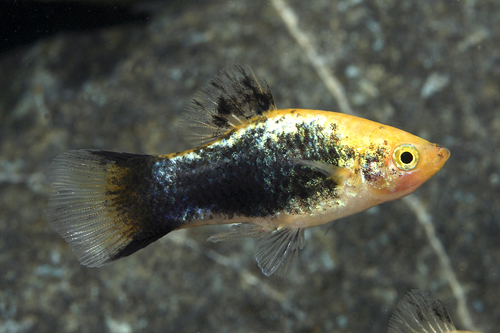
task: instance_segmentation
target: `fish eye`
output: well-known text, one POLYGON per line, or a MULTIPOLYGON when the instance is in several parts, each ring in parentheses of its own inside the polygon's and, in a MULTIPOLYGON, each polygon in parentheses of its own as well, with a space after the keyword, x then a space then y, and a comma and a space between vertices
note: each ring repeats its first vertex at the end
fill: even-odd
POLYGON ((417 149, 413 145, 407 144, 403 144, 397 147, 396 147, 393 153, 393 160, 397 167, 402 170, 407 171, 414 169, 418 163, 420 155, 417 149))

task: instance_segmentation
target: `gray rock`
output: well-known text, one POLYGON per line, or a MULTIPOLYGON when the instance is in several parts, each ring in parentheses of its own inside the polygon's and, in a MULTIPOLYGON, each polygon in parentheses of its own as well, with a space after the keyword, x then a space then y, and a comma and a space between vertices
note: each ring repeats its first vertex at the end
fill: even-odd
POLYGON ((410 288, 426 289, 447 306, 457 327, 492 332, 500 325, 500 241, 500 198, 498 172, 500 166, 499 63, 500 6, 496 0, 474 1, 284 1, 298 17, 298 28, 304 32, 310 47, 308 54, 292 36, 275 6, 279 1, 156 2, 143 8, 151 13, 145 24, 112 26, 91 31, 63 32, 5 52, 0 58, 0 332, 119 332, 148 331, 187 332, 385 332, 394 306, 410 288), (253 241, 211 244, 205 239, 224 228, 210 227, 174 232, 135 255, 99 269, 81 267, 63 240, 46 225, 44 214, 50 189, 46 173, 52 157, 69 149, 91 148, 144 153, 167 153, 191 148, 178 134, 178 119, 192 97, 221 69, 237 64, 249 64, 258 76, 267 79, 279 108, 294 107, 338 111, 340 107, 314 66, 314 61, 328 69, 341 83, 356 114, 406 130, 448 147, 453 155, 441 171, 412 195, 425 206, 457 280, 456 285, 426 236, 424 225, 404 199, 307 231, 307 243, 289 277, 263 277, 253 258, 253 241), (434 73, 447 80, 429 91, 425 88, 434 73), (456 291, 462 289, 466 298, 465 308, 457 303, 456 291))

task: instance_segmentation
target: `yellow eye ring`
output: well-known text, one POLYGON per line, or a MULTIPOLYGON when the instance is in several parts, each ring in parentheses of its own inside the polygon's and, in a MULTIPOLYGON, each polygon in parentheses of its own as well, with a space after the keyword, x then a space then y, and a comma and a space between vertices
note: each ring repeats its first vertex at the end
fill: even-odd
POLYGON ((415 168, 419 161, 420 156, 419 152, 413 145, 407 144, 402 144, 394 149, 393 156, 393 160, 397 167, 402 170, 407 171, 411 170, 415 168))

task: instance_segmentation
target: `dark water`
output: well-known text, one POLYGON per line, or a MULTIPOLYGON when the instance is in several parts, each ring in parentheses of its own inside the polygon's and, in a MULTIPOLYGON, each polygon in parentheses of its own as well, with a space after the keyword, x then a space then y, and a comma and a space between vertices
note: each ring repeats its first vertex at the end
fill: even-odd
POLYGON ((444 302, 458 328, 494 332, 500 325, 500 212, 500 153, 500 69, 500 4, 497 0, 473 1, 278 1, 262 2, 244 1, 160 2, 125 2, 118 8, 111 6, 96 7, 93 1, 78 3, 89 8, 64 21, 64 5, 75 8, 72 2, 42 4, 25 2, 25 11, 5 3, 1 14, 11 18, 0 58, 0 332, 131 332, 136 331, 199 332, 385 332, 396 303, 412 288, 425 289, 444 302), (174 232, 141 252, 114 264, 97 269, 82 268, 64 241, 46 225, 44 214, 50 189, 46 173, 52 157, 69 149, 92 148, 141 153, 167 153, 191 147, 179 137, 179 116, 195 93, 218 71, 236 63, 247 64, 270 85, 279 108, 293 107, 330 110, 346 110, 328 86, 333 74, 345 90, 348 104, 358 115, 406 130, 449 148, 453 155, 441 171, 406 200, 396 201, 306 232, 306 246, 288 277, 264 277, 253 258, 254 241, 209 244, 205 239, 222 228, 210 227, 174 232), (287 26, 288 8, 296 14, 299 32, 287 26), (317 68, 328 70, 319 76, 317 68))

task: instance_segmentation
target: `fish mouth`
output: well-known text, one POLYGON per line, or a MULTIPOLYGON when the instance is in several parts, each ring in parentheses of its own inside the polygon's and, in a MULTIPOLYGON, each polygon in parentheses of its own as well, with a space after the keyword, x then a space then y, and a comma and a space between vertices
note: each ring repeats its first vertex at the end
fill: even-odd
POLYGON ((408 178, 413 178, 416 184, 419 183, 415 188, 419 186, 430 178, 438 172, 444 165, 449 158, 451 154, 450 150, 446 148, 436 144, 431 145, 420 150, 424 153, 421 156, 423 164, 421 166, 419 171, 415 172, 416 173, 408 178))
POLYGON ((446 148, 436 144, 437 152, 437 159, 435 165, 440 169, 449 158, 451 154, 450 150, 446 148))

